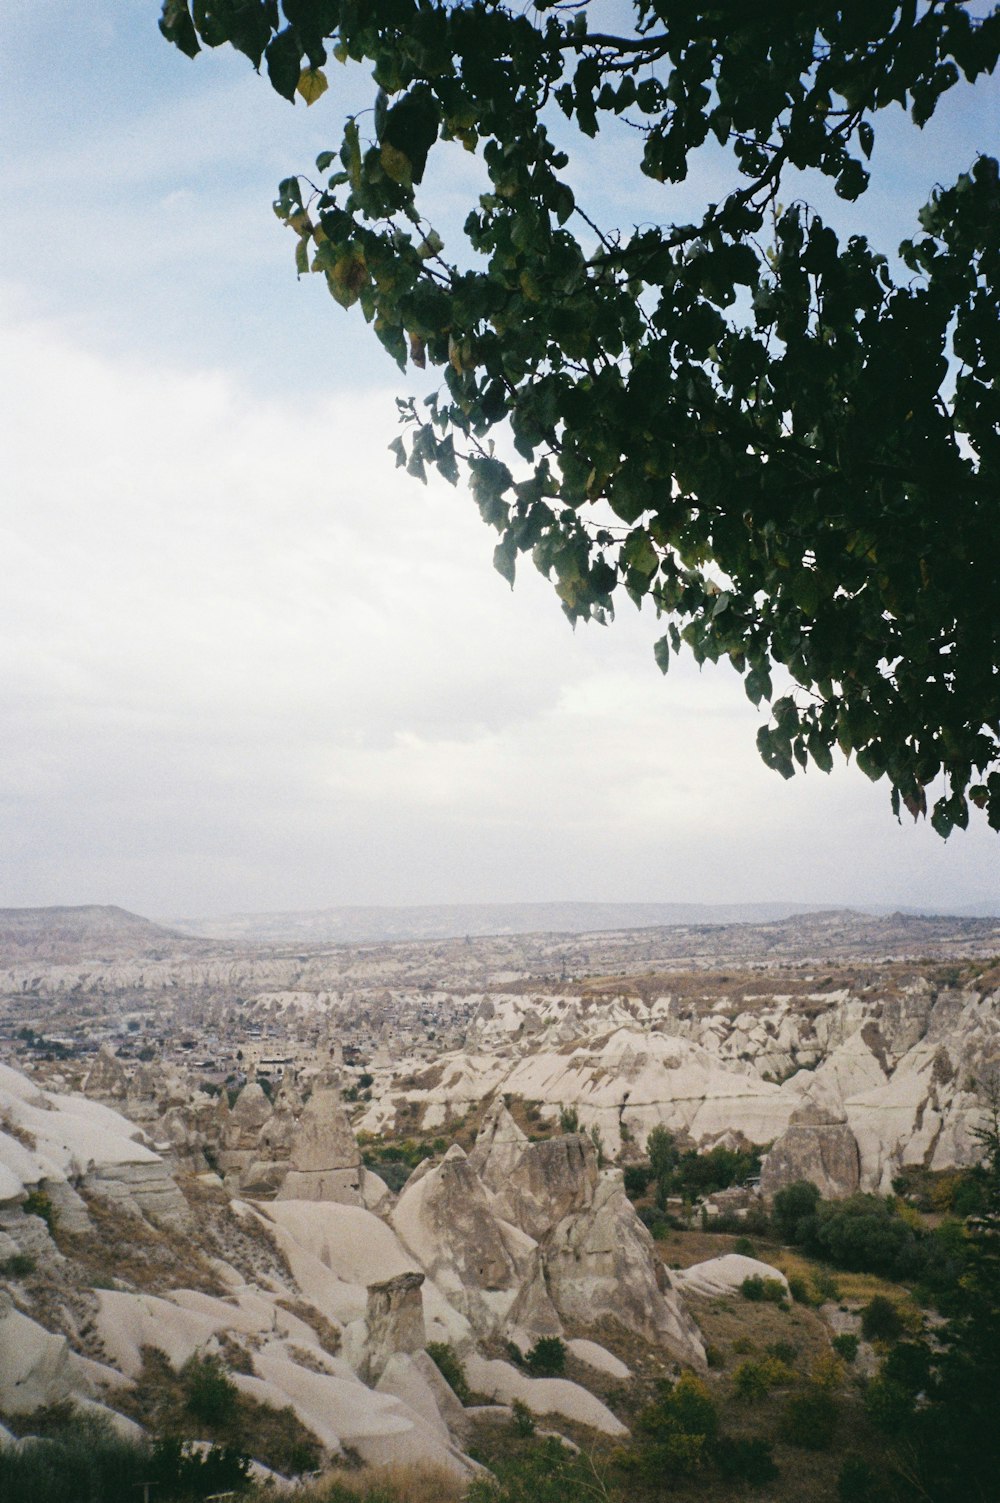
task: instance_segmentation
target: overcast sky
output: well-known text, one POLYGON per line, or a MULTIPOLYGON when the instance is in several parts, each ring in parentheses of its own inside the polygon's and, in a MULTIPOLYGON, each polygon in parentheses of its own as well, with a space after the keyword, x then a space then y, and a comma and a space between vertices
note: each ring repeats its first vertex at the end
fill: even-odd
MULTIPOLYGON (((753 743, 759 719, 734 672, 678 663, 664 681, 651 660, 656 621, 625 606, 613 628, 570 629, 549 586, 525 568, 513 593, 491 568, 493 541, 466 493, 399 477, 385 445, 396 435, 394 397, 408 390, 358 317, 342 313, 316 278, 295 282, 291 238, 269 209, 278 180, 339 141, 342 111, 365 100, 338 69, 328 96, 310 112, 282 103, 241 58, 217 52, 190 63, 158 37, 156 0, 34 0, 30 6, 0 0, 3 28, 2 459, 0 635, 0 906, 110 902, 158 917, 355 903, 539 900, 871 902, 953 907, 1000 900, 1000 843, 983 822, 943 843, 926 826, 896 825, 884 789, 843 764, 784 783, 760 764, 753 743)), ((998 92, 971 92, 924 141, 899 130, 889 145, 895 170, 860 222, 878 229, 990 144, 998 92)), ((684 216, 683 193, 672 208, 639 204, 656 186, 624 189, 613 144, 600 141, 586 168, 594 194, 634 219, 684 216)), ((453 159, 436 190, 446 233, 476 189, 475 164, 453 159)))

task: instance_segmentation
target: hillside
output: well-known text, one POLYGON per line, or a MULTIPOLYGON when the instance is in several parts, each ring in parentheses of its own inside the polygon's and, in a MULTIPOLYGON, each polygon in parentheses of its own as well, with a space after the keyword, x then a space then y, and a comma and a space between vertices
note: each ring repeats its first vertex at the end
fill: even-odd
POLYGON ((178 933, 112 904, 0 909, 0 952, 7 960, 30 959, 60 961, 162 951, 175 946, 181 937, 178 933))

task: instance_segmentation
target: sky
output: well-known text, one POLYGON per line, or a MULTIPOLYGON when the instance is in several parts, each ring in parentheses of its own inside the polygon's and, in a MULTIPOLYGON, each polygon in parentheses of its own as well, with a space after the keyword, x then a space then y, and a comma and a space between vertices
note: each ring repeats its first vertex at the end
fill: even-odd
MULTIPOLYGON (((657 621, 625 604, 612 628, 568 626, 550 585, 524 567, 512 592, 490 564, 494 542, 465 490, 433 480, 426 489, 394 469, 395 398, 412 391, 361 322, 334 305, 318 278, 295 279, 292 238, 270 211, 278 181, 339 142, 343 114, 368 102, 365 81, 336 69, 328 95, 310 111, 281 102, 243 59, 220 51, 189 62, 158 36, 156 0, 0 2, 3 230, 0 252, 0 534, 5 562, 0 604, 0 907, 110 902, 157 918, 362 904, 558 900, 841 903, 1000 908, 1000 841, 981 820, 943 843, 928 827, 892 819, 887 790, 844 763, 784 782, 760 764, 753 741, 760 720, 734 671, 678 661, 664 680, 651 659, 657 621)), ((991 84, 966 93, 925 136, 891 129, 876 148, 891 165, 880 193, 854 211, 861 229, 910 231, 903 214, 990 143, 998 90, 991 84)), ((616 140, 600 138, 581 168, 592 203, 628 224, 649 216, 654 185, 625 178, 616 140)), ((458 152, 430 186, 445 240, 478 189, 477 164, 458 152)), ((714 186, 702 178, 651 211, 679 219, 714 186)))

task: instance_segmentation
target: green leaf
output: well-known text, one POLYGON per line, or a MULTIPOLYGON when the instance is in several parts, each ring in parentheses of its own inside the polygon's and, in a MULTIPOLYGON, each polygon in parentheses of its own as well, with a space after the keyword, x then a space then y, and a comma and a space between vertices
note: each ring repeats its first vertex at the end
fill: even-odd
POLYGON ((654 655, 657 665, 662 673, 666 674, 669 668, 671 651, 669 639, 665 634, 654 645, 654 655))
POLYGON ((200 46, 191 17, 187 0, 164 0, 159 28, 164 37, 189 57, 194 58, 200 50, 200 46))
POLYGON ((294 28, 288 27, 276 35, 264 50, 268 75, 273 88, 283 97, 293 102, 301 71, 301 50, 294 28))

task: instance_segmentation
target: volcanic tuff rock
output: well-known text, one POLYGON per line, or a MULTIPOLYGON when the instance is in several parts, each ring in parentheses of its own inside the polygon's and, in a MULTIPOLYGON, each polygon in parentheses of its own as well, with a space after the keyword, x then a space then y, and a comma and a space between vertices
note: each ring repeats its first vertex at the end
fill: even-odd
POLYGON ((566 1217, 586 1211, 593 1203, 598 1183, 597 1153, 592 1141, 583 1134, 556 1137, 535 1143, 525 1142, 518 1156, 510 1163, 494 1204, 494 1213, 503 1219, 512 1222, 537 1241, 566 1217))
POLYGON ((357 1142, 341 1102, 339 1090, 330 1082, 318 1082, 294 1130, 289 1153, 289 1169, 277 1192, 277 1198, 334 1201, 350 1204, 363 1203, 362 1182, 364 1174, 357 1142))
POLYGON ((426 1276, 419 1272, 406 1272, 368 1286, 365 1342, 367 1354, 365 1377, 371 1382, 378 1381, 393 1355, 398 1353, 408 1355, 422 1350, 427 1344, 421 1289, 426 1276))
POLYGON ((817 1186, 824 1198, 831 1199, 846 1197, 856 1192, 860 1185, 860 1159, 858 1143, 845 1118, 812 1101, 806 1101, 791 1117, 788 1129, 777 1141, 761 1163, 760 1193, 769 1198, 782 1188, 800 1180, 810 1180, 817 1186))

